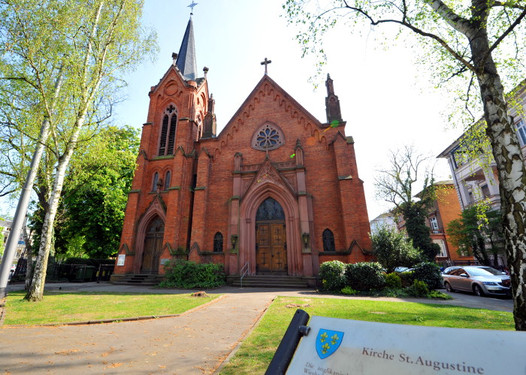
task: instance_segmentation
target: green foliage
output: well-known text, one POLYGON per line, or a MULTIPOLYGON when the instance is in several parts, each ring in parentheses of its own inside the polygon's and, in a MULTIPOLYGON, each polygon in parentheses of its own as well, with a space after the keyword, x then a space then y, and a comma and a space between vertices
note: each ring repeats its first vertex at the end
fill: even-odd
POLYGON ((320 265, 319 274, 323 290, 328 291, 340 291, 345 285, 345 264, 340 261, 335 260, 331 261, 325 262, 320 265))
POLYGON ((361 262, 359 263, 351 264, 347 264, 345 270, 346 284, 353 289, 360 291, 368 291, 374 289, 380 289, 384 287, 385 283, 385 277, 383 273, 383 269, 379 262, 361 262))
POLYGON ((410 296, 417 297, 425 297, 429 294, 429 289, 427 285, 424 281, 417 280, 415 279, 413 283, 413 285, 408 288, 407 287, 407 292, 410 296))
POLYGON ((428 293, 427 298, 440 299, 447 300, 454 299, 450 295, 437 290, 432 290, 428 293))
POLYGON ((402 282, 400 276, 396 273, 392 272, 394 273, 389 273, 385 275, 385 284, 386 288, 394 289, 401 288, 402 286, 402 282))
POLYGON ((388 272, 392 272, 396 267, 400 266, 411 267, 422 260, 419 253, 412 245, 412 241, 403 234, 391 228, 385 227, 381 227, 376 234, 371 234, 372 246, 373 251, 378 261, 388 272))
MULTIPOLYGON (((128 194, 132 182, 140 140, 137 130, 130 127, 117 128, 111 127, 97 132, 89 145, 85 145, 72 163, 66 181, 58 211, 54 232, 54 253, 57 258, 66 259, 70 257, 105 258, 112 256, 118 251, 128 194)), ((46 211, 40 207, 34 211, 30 221, 30 226, 35 234, 34 241, 34 253, 38 250, 42 225, 46 211)))
POLYGON ((496 266, 497 254, 503 250, 503 236, 502 217, 500 211, 492 210, 487 202, 483 201, 462 211, 460 219, 453 220, 448 224, 447 232, 450 236, 453 244, 457 246, 461 255, 466 255, 473 254, 481 264, 491 266, 496 266))
POLYGON ((430 237, 430 229, 426 224, 426 220, 429 210, 429 203, 422 200, 416 202, 409 202, 405 203, 400 206, 400 211, 402 214, 405 222, 405 226, 408 236, 412 239, 414 247, 418 249, 425 260, 433 261, 440 250, 439 244, 434 244, 430 237))
POLYGON ((401 280, 402 286, 403 287, 407 287, 411 286, 414 280, 414 272, 410 271, 408 272, 403 272, 398 274, 401 280))
MULTIPOLYGON (((136 166, 136 157, 139 146, 138 130, 129 127, 119 128, 111 127, 98 134, 92 147, 85 153, 82 161, 76 164, 76 169, 71 169, 69 181, 61 203, 62 221, 63 225, 56 233, 57 237, 67 240, 67 246, 72 244, 73 240, 81 241, 81 252, 90 257, 108 257, 114 255, 118 251, 127 200, 136 166)), ((65 252, 63 242, 56 244, 57 252, 65 252)), ((69 246, 69 254, 73 250, 69 246)))
POLYGON ((413 268, 412 274, 414 281, 421 281, 425 283, 429 289, 436 289, 441 287, 443 279, 442 278, 439 266, 432 262, 423 262, 418 264, 413 268))
POLYGON ((224 285, 225 281, 225 275, 223 265, 211 263, 205 264, 199 264, 194 262, 181 260, 167 262, 169 263, 165 265, 165 280, 158 285, 161 287, 172 287, 188 289, 199 288, 212 288, 224 285))
POLYGON ((355 290, 348 286, 346 286, 340 290, 341 294, 350 296, 358 294, 358 291, 355 290))

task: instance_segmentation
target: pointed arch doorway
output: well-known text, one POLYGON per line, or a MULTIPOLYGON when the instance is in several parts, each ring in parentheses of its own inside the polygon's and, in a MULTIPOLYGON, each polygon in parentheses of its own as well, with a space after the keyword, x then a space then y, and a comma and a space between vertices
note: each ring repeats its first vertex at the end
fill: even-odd
POLYGON ((144 241, 144 247, 141 268, 141 273, 146 274, 158 274, 159 268, 160 257, 162 250, 162 245, 164 234, 164 221, 158 216, 151 221, 146 230, 144 241))
POLYGON ((286 236, 285 215, 282 206, 274 199, 269 197, 261 203, 257 211, 256 216, 256 273, 261 274, 287 274, 287 243, 286 236))

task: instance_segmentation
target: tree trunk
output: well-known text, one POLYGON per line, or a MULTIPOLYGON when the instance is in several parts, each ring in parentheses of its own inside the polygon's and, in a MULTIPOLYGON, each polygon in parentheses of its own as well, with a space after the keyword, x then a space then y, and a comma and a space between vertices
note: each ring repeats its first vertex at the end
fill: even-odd
POLYGON ((23 234, 24 234, 25 245, 26 253, 26 270, 24 288, 25 291, 29 291, 29 290, 31 286, 31 281, 33 272, 33 260, 32 251, 30 243, 30 236, 27 235, 27 228, 24 228, 23 234))
POLYGON ((58 208, 64 182, 66 170, 74 150, 75 150, 79 134, 85 118, 87 108, 75 124, 73 133, 64 153, 59 160, 55 177, 55 181, 49 202, 49 207, 46 214, 42 228, 41 239, 31 286, 25 297, 28 300, 34 302, 41 301, 43 297, 49 255, 52 247, 54 223, 58 208))
POLYGON ((526 331, 526 283, 522 280, 526 280, 526 238, 525 233, 526 211, 526 171, 520 146, 513 124, 508 115, 508 110, 503 87, 494 62, 489 51, 488 37, 484 29, 479 29, 477 33, 471 42, 472 55, 477 69, 477 76, 484 108, 484 114, 487 125, 487 134, 491 142, 498 172, 505 245, 511 276, 512 290, 514 303, 515 330, 526 331))

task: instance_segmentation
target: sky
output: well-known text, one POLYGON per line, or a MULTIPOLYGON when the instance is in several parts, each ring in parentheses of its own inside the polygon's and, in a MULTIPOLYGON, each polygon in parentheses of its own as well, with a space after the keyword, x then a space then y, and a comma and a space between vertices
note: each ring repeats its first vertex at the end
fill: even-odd
MULTIPOLYGON (((389 152, 411 144, 419 151, 434 158, 460 135, 461 129, 452 129, 446 122, 446 102, 429 82, 425 71, 415 65, 411 46, 397 45, 386 50, 374 39, 378 31, 371 29, 361 36, 353 36, 349 28, 343 25, 327 35, 324 47, 328 58, 326 70, 334 81, 335 94, 339 97, 343 119, 347 122, 345 135, 354 137, 359 176, 364 182, 368 211, 370 220, 391 208, 388 204, 375 198, 374 178, 379 170, 388 166, 389 152)), ((317 90, 309 79, 315 73, 314 58, 302 58, 300 46, 294 38, 297 29, 286 24, 282 3, 286 0, 195 0, 198 4, 194 9, 193 16, 198 72, 205 66, 209 68, 208 76, 209 88, 215 99, 218 133, 228 122, 265 73, 261 63, 266 57, 272 61, 268 66, 268 75, 322 123, 326 121, 325 108, 326 89, 323 78, 317 90)), ((146 120, 149 101, 148 93, 151 86, 156 85, 172 63, 171 52, 178 52, 190 14, 190 0, 146 0, 143 21, 144 26, 156 30, 158 37, 159 51, 154 62, 146 58, 136 70, 125 77, 128 85, 124 92, 124 100, 116 106, 113 121, 116 125, 129 125, 140 129, 146 120)), ((435 168, 436 180, 449 179, 450 172, 446 160, 440 159, 435 168)))

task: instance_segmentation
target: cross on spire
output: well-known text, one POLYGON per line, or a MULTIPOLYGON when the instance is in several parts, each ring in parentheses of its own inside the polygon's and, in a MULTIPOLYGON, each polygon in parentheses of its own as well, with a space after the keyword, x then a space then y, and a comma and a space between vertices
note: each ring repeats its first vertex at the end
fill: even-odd
POLYGON ((261 62, 261 65, 265 65, 265 75, 267 75, 267 65, 271 63, 272 61, 267 59, 266 56, 263 62, 261 62))
POLYGON ((190 15, 193 15, 193 8, 199 3, 195 3, 194 0, 191 1, 193 2, 189 5, 187 6, 191 8, 191 12, 190 15))

